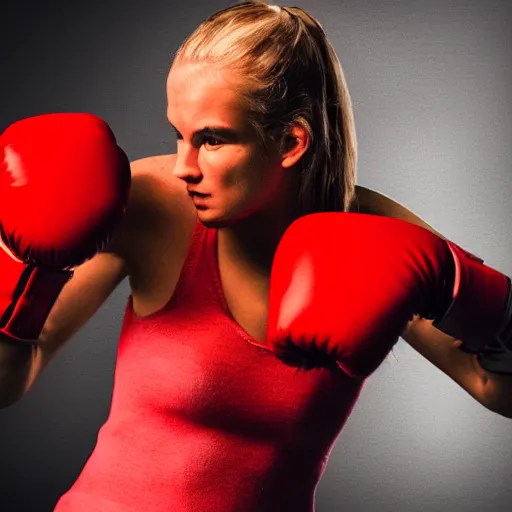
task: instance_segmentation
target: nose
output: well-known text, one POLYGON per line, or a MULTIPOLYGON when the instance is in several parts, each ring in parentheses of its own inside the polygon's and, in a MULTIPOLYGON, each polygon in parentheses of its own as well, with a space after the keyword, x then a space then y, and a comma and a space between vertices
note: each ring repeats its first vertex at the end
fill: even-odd
POLYGON ((197 159, 192 153, 191 151, 187 152, 178 150, 177 157, 173 171, 173 175, 178 178, 183 180, 188 183, 197 183, 202 179, 202 174, 198 164, 197 159))

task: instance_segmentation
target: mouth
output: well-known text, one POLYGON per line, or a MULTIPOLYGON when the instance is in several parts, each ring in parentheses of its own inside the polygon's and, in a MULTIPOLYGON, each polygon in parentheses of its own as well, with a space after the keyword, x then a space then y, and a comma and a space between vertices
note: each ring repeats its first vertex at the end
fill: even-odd
POLYGON ((211 194, 206 194, 194 191, 188 190, 187 190, 190 197, 195 198, 205 198, 209 196, 211 194))
POLYGON ((193 203, 197 210, 206 210, 207 208, 208 199, 210 196, 210 194, 205 194, 189 190, 188 193, 193 203))

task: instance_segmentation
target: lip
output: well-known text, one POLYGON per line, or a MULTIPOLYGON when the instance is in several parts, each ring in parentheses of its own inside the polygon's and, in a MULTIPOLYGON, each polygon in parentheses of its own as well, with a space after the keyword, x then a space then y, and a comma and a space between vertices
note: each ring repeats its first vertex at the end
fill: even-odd
POLYGON ((201 198, 205 198, 209 196, 209 194, 206 194, 195 191, 189 190, 187 189, 189 195, 194 198, 194 197, 201 198))
POLYGON ((197 192, 189 191, 189 195, 196 209, 201 210, 206 210, 207 208, 208 199, 210 195, 208 194, 202 194, 197 192))

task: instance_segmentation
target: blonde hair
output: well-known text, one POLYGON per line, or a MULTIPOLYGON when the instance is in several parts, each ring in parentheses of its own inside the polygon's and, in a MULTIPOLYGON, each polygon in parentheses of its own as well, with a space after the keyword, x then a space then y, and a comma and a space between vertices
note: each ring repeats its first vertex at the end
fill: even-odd
POLYGON ((217 12, 204 21, 182 44, 176 54, 176 61, 213 64, 226 68, 242 77, 244 82, 240 92, 248 111, 248 119, 257 132, 263 148, 268 140, 278 134, 281 149, 285 149, 291 126, 301 125, 309 135, 309 146, 296 165, 299 170, 297 189, 301 215, 324 211, 348 211, 354 197, 357 159, 357 145, 351 100, 341 65, 319 22, 299 7, 281 7, 258 1, 239 3, 217 12))

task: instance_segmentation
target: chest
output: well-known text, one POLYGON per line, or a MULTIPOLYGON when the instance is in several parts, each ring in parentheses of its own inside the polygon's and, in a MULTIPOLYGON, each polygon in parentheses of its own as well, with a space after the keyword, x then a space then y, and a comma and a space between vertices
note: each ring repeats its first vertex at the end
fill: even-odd
MULTIPOLYGON (((145 239, 141 240, 136 263, 130 277, 134 311, 140 317, 149 316, 160 310, 169 302, 177 286, 185 261, 193 226, 184 226, 179 237, 170 238, 163 228, 159 233, 156 228, 145 239)), ((245 270, 239 266, 230 262, 221 256, 211 270, 216 276, 225 307, 235 322, 254 339, 260 342, 264 341, 267 327, 268 309, 268 293, 269 277, 245 270)))
POLYGON ((230 265, 219 258, 218 268, 219 284, 223 302, 230 315, 237 324, 256 341, 264 344, 266 335, 269 304, 268 298, 269 280, 268 276, 255 275, 241 270, 234 265, 230 265))
POLYGON ((320 368, 306 371, 287 366, 268 351, 248 342, 228 317, 219 316, 214 309, 203 308, 200 315, 177 307, 153 318, 125 324, 119 345, 115 389, 112 401, 113 414, 118 410, 151 410, 151 418, 164 421, 172 418, 243 436, 261 436, 268 440, 298 440, 322 429, 326 430, 326 439, 334 438, 345 421, 360 390, 360 385, 342 373, 320 368))
POLYGON ((210 253, 198 248, 194 265, 184 264, 185 255, 181 256, 180 270, 184 269, 186 288, 180 287, 172 301, 168 302, 177 279, 163 273, 143 279, 141 289, 146 289, 147 295, 139 294, 139 306, 145 306, 147 314, 142 318, 127 311, 119 344, 111 415, 125 417, 128 411, 135 411, 149 421, 194 424, 247 437, 257 436, 272 440, 306 439, 309 434, 325 429, 325 440, 333 440, 349 413, 362 385, 342 372, 324 368, 317 368, 307 371, 286 365, 258 343, 264 339, 268 313, 267 291, 268 283, 263 279, 253 279, 235 266, 223 268, 222 263, 215 269, 210 253))

